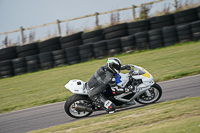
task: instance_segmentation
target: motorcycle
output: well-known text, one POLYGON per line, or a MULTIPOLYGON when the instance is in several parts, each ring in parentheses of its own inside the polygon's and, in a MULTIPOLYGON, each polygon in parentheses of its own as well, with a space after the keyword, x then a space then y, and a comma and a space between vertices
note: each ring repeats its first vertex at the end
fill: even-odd
MULTIPOLYGON (((116 108, 121 108, 131 106, 135 104, 135 101, 141 104, 149 104, 154 103, 159 100, 162 95, 162 89, 158 84, 154 82, 153 77, 148 71, 141 67, 134 65, 130 65, 131 67, 128 73, 124 74, 123 73, 119 73, 116 77, 116 82, 118 87, 124 89, 124 93, 117 95, 114 94, 109 86, 102 94, 109 100, 113 102, 116 106, 116 108)), ((86 117, 90 115, 95 111, 101 110, 103 109, 99 107, 88 97, 86 85, 88 83, 81 80, 76 79, 74 80, 70 80, 65 86, 65 88, 75 94, 68 98, 65 103, 64 108, 66 113, 70 116, 74 118, 81 118, 86 117)))

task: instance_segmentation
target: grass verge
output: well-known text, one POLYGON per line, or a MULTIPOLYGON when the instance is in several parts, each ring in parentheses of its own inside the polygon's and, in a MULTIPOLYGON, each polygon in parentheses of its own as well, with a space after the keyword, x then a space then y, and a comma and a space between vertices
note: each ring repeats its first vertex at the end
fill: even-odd
POLYGON ((67 123, 62 125, 50 127, 51 128, 40 130, 30 132, 33 133, 37 133, 54 132, 58 133, 67 132, 80 133, 78 132, 85 133, 106 133, 110 132, 121 133, 130 133, 134 132, 139 133, 146 133, 144 132, 153 133, 160 133, 160 132, 164 133, 187 132, 198 133, 200 129, 200 97, 192 97, 174 101, 169 101, 138 108, 117 112, 114 114, 109 114, 95 118, 90 118, 82 120, 77 121, 72 123, 67 123))
MULTIPOLYGON (((5 79, 0 79, 0 100, 1 98, 0 107, 0 113, 3 113, 32 107, 50 103, 53 103, 66 100, 66 99, 73 94, 64 88, 64 86, 69 80, 74 79, 80 79, 86 81, 95 73, 98 68, 106 63, 107 59, 102 59, 100 60, 94 60, 69 66, 68 65, 61 67, 33 73, 26 74, 5 79)), ((149 50, 145 51, 135 52, 131 54, 121 54, 116 56, 121 60, 122 64, 134 64, 146 68, 154 77, 155 82, 176 78, 179 78, 185 76, 200 74, 200 41, 196 42, 183 43, 168 47, 153 50, 149 50)), ((123 71, 121 72, 125 73, 128 71, 123 71)))

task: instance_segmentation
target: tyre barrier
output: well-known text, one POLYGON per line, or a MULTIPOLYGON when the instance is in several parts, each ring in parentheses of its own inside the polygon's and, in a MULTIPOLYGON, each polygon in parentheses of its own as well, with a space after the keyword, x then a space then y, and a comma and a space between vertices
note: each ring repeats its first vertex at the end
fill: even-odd
POLYGON ((95 42, 93 45, 94 54, 95 58, 100 59, 105 58, 106 57, 108 53, 107 46, 107 41, 98 41, 100 42, 95 42))
POLYGON ((199 21, 200 19, 200 5, 198 8, 197 6, 197 10, 199 21))
POLYGON ((170 26, 162 28, 163 38, 163 43, 165 47, 168 46, 170 46, 176 44, 178 41, 178 37, 177 33, 176 26, 170 26))
POLYGON ((128 35, 127 28, 127 23, 121 23, 123 24, 119 24, 108 27, 103 29, 103 33, 106 40, 117 38, 121 37, 126 36, 128 35))
POLYGON ((61 66, 67 63, 66 62, 65 52, 62 48, 61 50, 53 51, 52 53, 53 55, 54 65, 57 67, 61 66))
POLYGON ((187 10, 181 11, 174 13, 174 22, 176 25, 181 24, 192 22, 198 20, 198 16, 197 11, 199 9, 195 8, 191 8, 193 9, 189 9, 187 10))
POLYGON ((80 45, 79 48, 79 53, 81 62, 84 62, 89 60, 93 58, 93 43, 87 43, 89 44, 80 45))
POLYGON ((5 78, 14 76, 13 69, 13 65, 12 60, 4 60, 6 61, 1 61, 0 64, 0 76, 1 78, 5 78))
POLYGON ((21 46, 16 46, 0 49, 0 77, 3 78, 11 77, 15 75, 19 75, 28 72, 34 72, 42 69, 43 70, 48 69, 66 64, 72 65, 81 62, 87 61, 93 58, 99 59, 104 58, 108 56, 113 56, 122 52, 131 52, 135 50, 153 49, 164 46, 168 46, 173 45, 179 42, 191 41, 192 40, 196 41, 200 40, 200 20, 197 20, 200 13, 200 7, 190 9, 173 14, 174 21, 175 26, 170 23, 166 24, 165 22, 171 22, 172 14, 163 16, 156 17, 149 19, 136 22, 126 23, 116 25, 99 30, 86 33, 80 32, 69 36, 61 37, 56 37, 37 43, 33 43, 21 46), (104 36, 106 40, 101 40, 100 36, 104 36))
POLYGON ((65 49, 66 61, 67 64, 72 65, 80 62, 79 47, 80 46, 75 46, 73 47, 72 47, 65 49))
POLYGON ((19 57, 21 58, 17 58, 12 60, 13 66, 14 75, 19 75, 23 74, 27 72, 27 67, 25 59, 25 57, 19 57))
POLYGON ((191 27, 190 23, 185 24, 179 25, 176 27, 178 36, 179 42, 185 42, 193 40, 192 39, 191 27))
POLYGON ((136 35, 128 35, 130 36, 122 37, 121 39, 121 43, 122 51, 126 53, 130 53, 134 51, 135 48, 136 50, 135 36, 136 35))
POLYGON ((38 43, 32 43, 30 44, 24 45, 16 47, 16 51, 18 55, 18 57, 24 57, 28 56, 35 55, 39 54, 38 43))
POLYGON ((144 50, 149 48, 149 38, 148 31, 142 31, 144 32, 140 32, 135 34, 135 38, 136 46, 137 50, 144 50))
POLYGON ((151 18, 150 20, 151 24, 151 29, 153 30, 154 29, 158 29, 163 27, 168 26, 174 25, 174 15, 172 14, 167 14, 169 15, 165 15, 151 18))
POLYGON ((162 29, 157 29, 155 30, 151 30, 148 32, 149 38, 149 48, 152 49, 163 47, 163 42, 162 29))
POLYGON ((48 69, 53 68, 54 65, 53 54, 52 52, 45 52, 47 53, 43 53, 39 54, 40 66, 41 69, 44 70, 48 69))
POLYGON ((198 18, 200 19, 200 11, 198 14, 198 18))
POLYGON ((191 25, 191 30, 194 42, 195 41, 196 41, 200 40, 200 20, 198 21, 192 22, 191 25))
POLYGON ((18 56, 16 51, 16 47, 18 46, 11 46, 13 47, 3 48, 5 49, 0 49, 0 61, 8 60, 17 58, 18 56))
POLYGON ((150 20, 148 19, 146 20, 144 20, 133 22, 128 23, 128 34, 131 35, 132 35, 139 32, 146 31, 150 30, 151 28, 150 24, 150 20))
POLYGON ((61 49, 60 43, 59 40, 60 37, 55 37, 50 39, 49 39, 38 43, 39 52, 42 53, 51 52, 52 51, 61 49))
POLYGON ((60 38, 61 49, 62 48, 63 49, 71 47, 76 46, 82 45, 82 37, 81 36, 83 32, 77 32, 79 33, 75 33, 75 34, 63 37, 60 38))
POLYGON ((25 57, 27 68, 27 72, 35 72, 39 70, 40 69, 39 64, 40 64, 39 59, 39 55, 31 55, 33 56, 29 56, 25 57))
POLYGON ((121 41, 120 38, 114 38, 116 39, 107 40, 107 44, 108 56, 113 56, 117 54, 120 54, 122 51, 121 45, 121 41))
POLYGON ((83 44, 91 43, 100 41, 104 40, 103 31, 103 29, 99 29, 101 30, 97 30, 89 32, 83 33, 82 36, 83 44))

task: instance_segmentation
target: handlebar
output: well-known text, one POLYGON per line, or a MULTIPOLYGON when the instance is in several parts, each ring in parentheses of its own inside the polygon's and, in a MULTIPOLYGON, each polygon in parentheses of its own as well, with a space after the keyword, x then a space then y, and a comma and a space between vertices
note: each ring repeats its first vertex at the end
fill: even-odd
POLYGON ((129 70, 129 74, 130 76, 134 74, 135 74, 134 71, 134 69, 133 69, 135 66, 131 64, 129 65, 132 67, 134 67, 129 70))

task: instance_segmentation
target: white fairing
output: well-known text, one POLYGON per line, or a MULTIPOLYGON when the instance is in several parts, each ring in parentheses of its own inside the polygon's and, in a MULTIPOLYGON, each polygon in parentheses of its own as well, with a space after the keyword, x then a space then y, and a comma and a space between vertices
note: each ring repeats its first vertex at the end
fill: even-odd
MULTIPOLYGON (((153 77, 148 71, 143 68, 138 66, 134 66, 134 69, 135 75, 132 75, 132 77, 136 80, 141 79, 142 81, 142 83, 137 86, 137 90, 136 91, 138 92, 143 91, 150 88, 150 86, 152 86, 154 84, 153 77), (139 69, 145 72, 145 74, 138 74, 139 69)), ((129 76, 128 78, 129 74, 127 73, 128 74, 119 73, 120 77, 121 77, 120 80, 121 82, 117 84, 119 86, 123 88, 127 83, 129 80, 129 76)))
MULTIPOLYGON (((141 81, 143 82, 138 85, 134 87, 136 87, 136 92, 140 92, 141 93, 147 90, 148 89, 154 84, 153 77, 148 71, 143 68, 138 66, 134 66, 134 74, 131 76, 136 80, 143 80, 141 81), (139 70, 142 70, 143 72, 144 73, 140 74, 139 70)), ((72 93, 77 94, 87 95, 87 90, 85 84, 86 83, 81 80, 75 79, 74 80, 70 80, 65 86, 65 88, 66 88, 72 92, 72 93)), ((119 72, 120 78, 119 84, 118 82, 117 84, 120 88, 124 88, 128 82, 129 80, 129 73, 126 74, 120 73, 119 72)))
POLYGON ((136 68, 133 70, 137 73, 137 69, 138 71, 139 69, 144 71, 146 73, 142 75, 136 75, 138 74, 134 75, 133 78, 137 80, 137 79, 141 79, 143 83, 141 84, 137 87, 139 89, 136 91, 142 91, 147 89, 154 84, 153 76, 146 70, 144 68, 137 66, 133 67, 136 68))
POLYGON ((74 80, 70 80, 65 86, 65 88, 71 91, 72 93, 77 94, 87 95, 87 90, 85 84, 86 83, 81 80, 75 79, 74 80))
POLYGON ((129 80, 128 74, 119 73, 120 77, 121 75, 121 80, 120 78, 121 82, 117 84, 119 86, 123 88, 127 83, 129 80))

